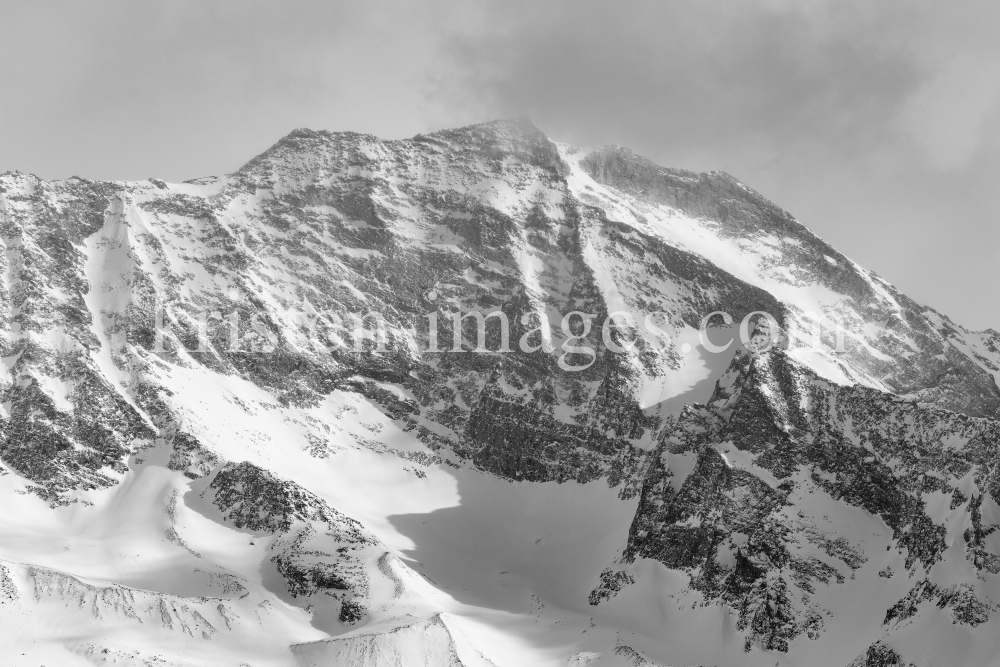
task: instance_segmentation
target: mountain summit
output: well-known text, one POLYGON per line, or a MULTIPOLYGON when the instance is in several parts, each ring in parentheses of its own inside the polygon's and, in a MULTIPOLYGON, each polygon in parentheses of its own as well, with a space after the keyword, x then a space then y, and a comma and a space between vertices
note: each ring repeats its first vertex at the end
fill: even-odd
POLYGON ((0 224, 4 242, 0 346, 6 363, 0 423, 0 649, 4 664, 249 665, 824 665, 989 664, 996 653, 1000 514, 996 462, 1000 436, 1000 333, 968 331, 848 259, 787 213, 729 175, 664 168, 624 148, 579 149, 552 141, 529 121, 518 118, 387 142, 369 135, 296 130, 232 174, 180 182, 43 181, 21 173, 0 175, 0 224))

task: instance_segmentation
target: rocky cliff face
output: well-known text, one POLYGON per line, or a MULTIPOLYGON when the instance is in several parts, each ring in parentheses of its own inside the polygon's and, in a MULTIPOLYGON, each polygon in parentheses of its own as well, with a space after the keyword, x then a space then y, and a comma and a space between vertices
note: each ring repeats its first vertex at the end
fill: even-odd
MULTIPOLYGON (((967 331, 849 260, 779 208, 728 175, 666 169, 617 146, 588 151, 553 142, 526 120, 494 122, 392 142, 365 135, 296 130, 233 174, 180 183, 45 181, 18 172, 0 175, 1 353, 8 365, 0 386, 0 481, 6 494, 30 494, 58 516, 163 484, 153 523, 186 558, 211 559, 212 549, 195 544, 199 518, 183 525, 185 507, 217 525, 252 535, 268 550, 252 556, 282 583, 258 586, 309 612, 315 626, 335 635, 354 623, 382 623, 389 609, 423 609, 425 580, 390 568, 387 518, 376 531, 347 516, 331 499, 352 505, 354 496, 328 488, 341 466, 366 479, 360 456, 389 457, 428 488, 447 471, 474 470, 520 483, 604 481, 638 507, 618 562, 580 583, 577 597, 608 608, 643 580, 643 562, 684 575, 689 595, 729 611, 743 647, 768 655, 805 655, 850 609, 826 592, 875 568, 886 631, 856 647, 857 660, 910 659, 892 642, 932 603, 969 629, 991 623, 1000 553, 993 544, 1000 389, 1000 333, 967 331), (850 528, 870 519, 867 536, 850 528), (749 346, 736 342, 742 320, 749 346)), ((425 614, 416 626, 421 637, 447 626, 425 614)), ((615 638, 613 655, 642 656, 615 638)), ((219 560, 217 577, 237 571, 219 560)), ((362 503, 356 517, 378 514, 362 503)))
POLYGON ((367 612, 370 601, 368 578, 358 552, 369 552, 376 558, 384 553, 384 547, 358 523, 335 510, 319 497, 286 480, 281 480, 265 470, 245 461, 235 465, 229 463, 218 470, 205 494, 210 495, 212 504, 222 512, 222 520, 233 524, 236 528, 278 536, 270 544, 270 561, 285 581, 290 595, 296 598, 326 595, 340 604, 338 616, 340 622, 350 625, 360 620, 367 612))
MULTIPOLYGON (((739 354, 719 381, 707 406, 689 406, 658 448, 643 484, 640 503, 622 559, 626 564, 645 557, 689 573, 691 588, 730 607, 738 616, 738 629, 745 632, 747 651, 754 643, 767 650, 788 651, 789 641, 802 634, 816 638, 830 612, 812 603, 818 589, 842 582, 869 561, 873 539, 848 521, 830 522, 837 505, 856 507, 879 519, 888 530, 888 545, 876 557, 903 563, 897 572, 889 566, 879 572, 881 577, 905 576, 917 582, 905 597, 886 609, 884 624, 891 626, 915 615, 922 600, 952 611, 955 622, 974 627, 987 621, 998 606, 988 582, 1000 571, 999 557, 983 546, 998 526, 991 522, 1000 486, 997 464, 1000 442, 1000 422, 927 407, 865 387, 833 385, 776 350, 762 355, 739 354), (984 524, 983 503, 991 508, 984 524)), ((595 603, 616 593, 627 573, 610 571, 594 595, 595 603)))

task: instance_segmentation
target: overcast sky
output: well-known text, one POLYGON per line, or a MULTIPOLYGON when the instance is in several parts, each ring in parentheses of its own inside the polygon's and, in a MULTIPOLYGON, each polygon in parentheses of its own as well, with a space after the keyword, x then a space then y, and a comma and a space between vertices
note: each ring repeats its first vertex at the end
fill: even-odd
POLYGON ((972 328, 1000 327, 1000 23, 1000 3, 846 0, 527 2, 241 2, 46 2, 4 2, 0 19, 0 171, 21 170, 49 179, 78 175, 93 179, 184 179, 232 171, 296 127, 369 132, 389 139, 500 117, 527 115, 552 138, 578 145, 622 144, 668 167, 727 171, 776 202, 850 257, 898 285, 903 291, 972 328))

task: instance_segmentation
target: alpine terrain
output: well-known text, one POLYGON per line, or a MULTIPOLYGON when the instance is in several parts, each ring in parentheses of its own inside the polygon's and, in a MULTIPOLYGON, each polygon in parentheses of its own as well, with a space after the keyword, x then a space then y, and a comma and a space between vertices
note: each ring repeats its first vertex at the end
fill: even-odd
POLYGON ((0 412, 0 664, 11 667, 66 666, 632 666, 981 667, 1000 663, 1000 333, 968 331, 848 259, 787 213, 729 175, 664 168, 623 148, 579 149, 552 141, 528 121, 511 119, 389 142, 368 135, 297 130, 232 174, 180 182, 45 181, 23 173, 0 174, 2 405, 0 412))

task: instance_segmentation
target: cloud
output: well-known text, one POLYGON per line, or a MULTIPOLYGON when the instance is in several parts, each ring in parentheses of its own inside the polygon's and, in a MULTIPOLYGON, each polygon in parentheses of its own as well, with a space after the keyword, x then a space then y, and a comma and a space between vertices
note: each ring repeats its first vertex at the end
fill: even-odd
POLYGON ((839 12, 830 12, 826 3, 751 3, 627 2, 623 3, 577 2, 493 6, 496 32, 455 36, 450 48, 455 61, 464 64, 464 76, 453 80, 453 96, 478 110, 485 107, 500 115, 526 114, 551 131, 574 141, 586 138, 638 145, 654 152, 699 160, 725 142, 732 153, 758 157, 824 136, 838 146, 868 146, 873 135, 872 126, 884 123, 914 86, 917 73, 906 56, 886 46, 885 33, 891 31, 891 16, 867 14, 862 3, 840 3, 839 12))
POLYGON ((959 53, 931 77, 924 81, 920 86, 905 102, 900 111, 901 127, 913 136, 935 165, 943 169, 954 169, 968 165, 982 146, 988 121, 994 121, 1000 96, 1000 70, 991 61, 966 53, 959 53))
POLYGON ((44 177, 143 178, 150 176, 178 179, 231 171, 294 128, 349 129, 396 137, 439 128, 436 107, 426 94, 432 75, 447 69, 437 56, 437 40, 464 16, 463 11, 444 5, 418 6, 412 3, 264 2, 258 0, 212 3, 182 0, 154 5, 115 0, 99 0, 85 5, 70 4, 57 10, 47 3, 23 3, 7 8, 0 26, 0 89, 4 94, 0 130, 0 169, 31 170, 44 177))

